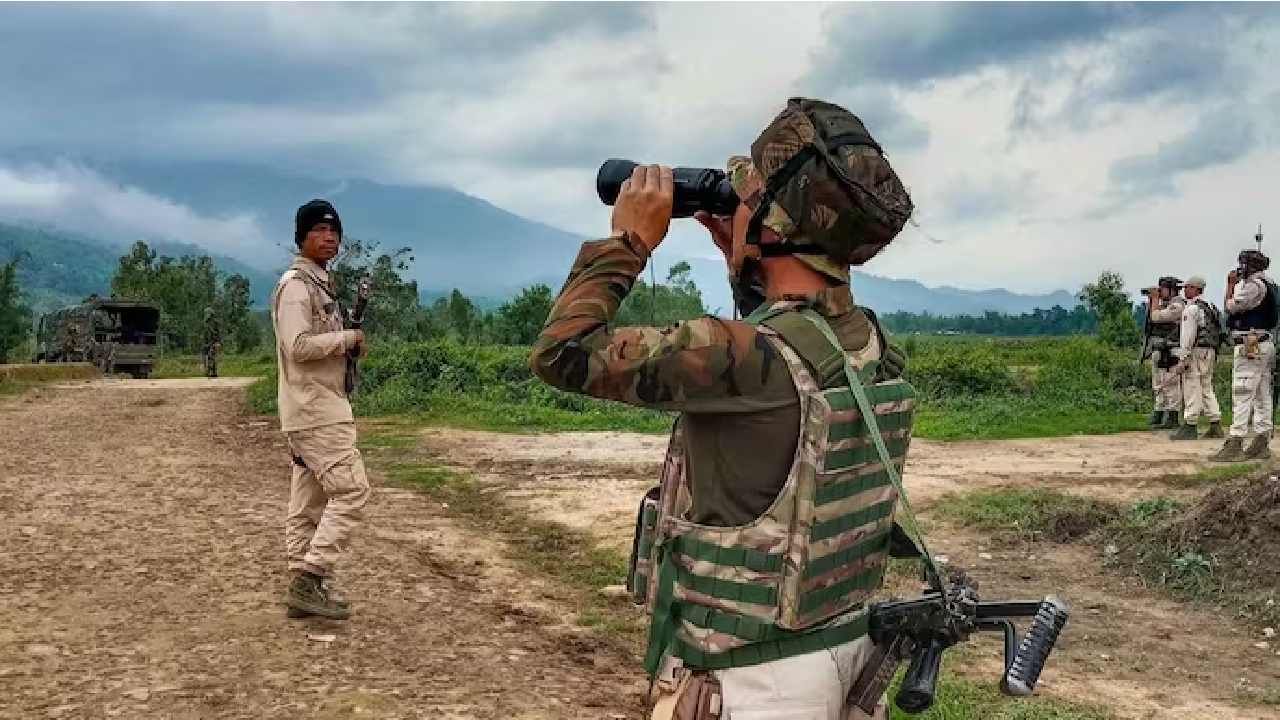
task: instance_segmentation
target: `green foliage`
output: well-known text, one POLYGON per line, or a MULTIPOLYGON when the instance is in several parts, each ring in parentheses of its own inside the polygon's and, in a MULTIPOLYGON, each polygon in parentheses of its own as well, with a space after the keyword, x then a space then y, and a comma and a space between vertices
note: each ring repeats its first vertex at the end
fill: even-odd
MULTIPOLYGON (((260 347, 255 353, 225 354, 219 358, 219 374, 224 377, 265 377, 275 371, 276 359, 273 349, 260 347)), ((153 369, 152 378, 166 378, 204 377, 205 373, 201 356, 197 355, 169 353, 159 358, 153 369)), ((272 385, 273 393, 276 386, 272 385)))
POLYGON ((939 514, 968 526, 988 531, 1004 531, 1030 536, 1042 535, 1056 541, 1066 542, 1081 537, 1119 518, 1119 511, 1112 505, 1047 489, 998 488, 946 495, 937 505, 939 514))
POLYGON ((11 357, 17 349, 25 344, 32 328, 32 310, 24 301, 18 282, 17 273, 18 260, 14 259, 0 266, 0 364, 11 362, 11 357))
POLYGON ((1104 271, 1094 283, 1086 284, 1082 289, 1079 297, 1099 319, 1099 336, 1103 343, 1115 348, 1127 348, 1134 347, 1138 344, 1140 333, 1128 295, 1124 290, 1124 281, 1121 275, 1112 271, 1104 271))
POLYGON ((666 283, 652 287, 643 280, 638 280, 630 293, 624 300, 615 319, 615 326, 653 325, 666 326, 705 315, 706 310, 700 291, 690 277, 691 267, 687 262, 678 262, 669 269, 666 283))
POLYGON ((1135 527, 1146 527, 1163 520, 1167 519, 1177 512, 1182 509, 1182 505, 1173 499, 1165 497, 1157 497, 1139 501, 1132 506, 1126 514, 1126 520, 1135 527))
POLYGON ((986 394, 1008 390, 1012 384, 1012 377, 1007 366, 990 348, 979 346, 962 347, 953 345, 940 347, 933 352, 910 356, 906 376, 916 389, 930 397, 939 398, 977 394, 986 394))
MULTIPOLYGON (((248 280, 239 274, 222 278, 210 256, 187 256, 177 259, 161 255, 140 240, 122 257, 111 281, 112 296, 126 299, 151 301, 161 307, 160 330, 169 348, 190 352, 199 350, 205 341, 206 333, 205 308, 213 308, 215 323, 222 330, 224 347, 230 337, 233 343, 255 341, 256 337, 249 318, 250 290, 248 280)), ((237 344, 236 349, 248 349, 237 344)))
POLYGON ((539 334, 551 310, 554 299, 550 287, 544 284, 538 284, 524 289, 517 297, 501 306, 497 312, 496 331, 498 341, 503 344, 516 345, 532 345, 539 334))
MULTIPOLYGON (((995 680, 980 683, 956 676, 952 670, 958 661, 946 657, 939 679, 935 705, 922 714, 910 715, 893 706, 890 713, 890 720, 1111 720, 1116 716, 1100 707, 1043 697, 1015 699, 1004 696, 999 691, 995 680)), ((895 695, 902 676, 902 671, 888 693, 890 700, 895 695)))

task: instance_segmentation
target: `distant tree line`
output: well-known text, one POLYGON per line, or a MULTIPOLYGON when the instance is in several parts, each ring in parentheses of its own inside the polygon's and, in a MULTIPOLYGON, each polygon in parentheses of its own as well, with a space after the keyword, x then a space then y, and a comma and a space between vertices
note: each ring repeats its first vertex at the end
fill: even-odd
POLYGON ((1098 316, 1084 304, 1069 310, 1056 305, 1049 309, 1039 309, 1017 315, 988 311, 980 315, 963 315, 945 316, 928 313, 912 313, 902 311, 884 314, 879 317, 892 333, 953 333, 1008 336, 1064 335, 1087 334, 1095 332, 1098 326, 1098 316))
POLYGON ((18 282, 17 275, 18 257, 0 265, 0 364, 12 361, 11 355, 25 343, 32 327, 32 310, 24 301, 18 282))

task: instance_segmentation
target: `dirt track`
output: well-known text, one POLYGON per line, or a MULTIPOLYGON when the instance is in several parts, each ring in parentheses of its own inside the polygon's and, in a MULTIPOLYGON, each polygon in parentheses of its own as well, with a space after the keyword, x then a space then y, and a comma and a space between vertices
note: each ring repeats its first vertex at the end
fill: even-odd
POLYGON ((278 602, 285 583, 280 525, 287 493, 288 459, 274 425, 242 415, 239 385, 235 380, 71 383, 0 401, 0 455, 7 459, 0 480, 0 718, 138 718, 393 717, 448 718, 637 718, 642 686, 631 657, 577 628, 557 611, 559 592, 506 566, 492 542, 456 528, 434 504, 411 492, 379 489, 370 505, 368 526, 354 549, 343 579, 357 610, 351 622, 287 621, 278 602))
MULTIPOLYGON (((0 401, 0 451, 7 458, 0 489, 0 717, 257 718, 263 717, 638 718, 644 684, 634 657, 572 623, 565 592, 508 564, 495 540, 452 522, 439 506, 412 492, 379 487, 369 509, 369 522, 343 575, 357 614, 348 624, 286 620, 278 601, 284 582, 280 529, 289 462, 274 424, 242 414, 238 381, 73 382, 0 401)), ((1059 589, 1077 610, 1042 684, 1044 694, 1111 705, 1122 718, 1273 718, 1274 708, 1240 705, 1234 689, 1243 677, 1254 688, 1280 687, 1280 656, 1227 618, 1181 606, 1103 571, 1095 550, 1083 546, 1000 544, 952 528, 936 536, 935 549, 976 570, 989 597, 1059 589)), ((420 435, 423 450, 503 487, 514 500, 596 534, 604 545, 625 547, 633 503, 654 476, 665 441, 652 436, 577 433, 526 436, 429 429, 420 435)), ((916 443, 907 476, 917 504, 926 511, 946 491, 1004 484, 1048 484, 1076 493, 1123 499, 1189 491, 1160 478, 1195 469, 1212 442, 1174 444, 1144 433, 1111 437, 963 444, 916 443)), ((974 644, 962 671, 981 682, 994 682, 997 642, 974 644)))

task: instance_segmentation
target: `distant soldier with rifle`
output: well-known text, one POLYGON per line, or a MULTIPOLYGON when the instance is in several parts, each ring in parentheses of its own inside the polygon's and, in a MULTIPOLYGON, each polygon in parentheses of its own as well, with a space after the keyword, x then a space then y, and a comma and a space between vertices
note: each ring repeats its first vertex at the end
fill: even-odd
POLYGON ((1228 437, 1221 450, 1209 459, 1225 462, 1270 458, 1269 441, 1273 426, 1272 375, 1276 359, 1274 339, 1277 323, 1277 286, 1264 272, 1269 266, 1269 258, 1259 250, 1248 249, 1238 255, 1239 268, 1228 273, 1225 306, 1231 343, 1234 347, 1232 375, 1232 404, 1233 420, 1228 437), (1255 436, 1246 448, 1243 442, 1251 429, 1255 436))
POLYGON ((861 121, 842 107, 795 97, 753 144, 751 157, 730 157, 726 169, 660 167, 610 159, 596 179, 601 199, 614 206, 610 237, 583 245, 529 359, 535 374, 560 389, 678 413, 659 487, 646 494, 638 518, 628 583, 634 599, 650 606, 651 620, 645 665, 656 692, 652 720, 766 717, 835 720, 887 717, 883 693, 900 660, 913 659, 898 705, 917 711, 931 703, 942 650, 1009 617, 1043 614, 1008 689, 1028 693, 1066 615, 1056 606, 978 603, 975 585, 945 581, 928 561, 931 592, 918 599, 869 607, 891 556, 920 557, 923 543, 894 517, 906 505, 899 476, 910 440, 915 394, 902 377, 905 358, 887 339, 874 313, 853 303, 849 265, 866 263, 897 235, 914 209, 907 192, 861 121), (733 292, 745 320, 702 317, 667 327, 612 327, 619 308, 676 217, 690 216, 701 222, 725 257, 733 292))
POLYGON ((1184 295, 1187 301, 1182 317, 1179 338, 1179 348, 1175 350, 1181 369, 1181 386, 1184 405, 1183 425, 1170 437, 1174 440, 1195 440, 1198 436, 1198 422, 1202 416, 1210 422, 1205 438, 1223 438, 1220 407, 1212 384, 1218 349, 1222 342, 1222 318, 1218 308, 1204 299, 1203 294, 1206 283, 1202 277, 1192 276, 1184 284, 1184 295))
POLYGON ((344 329, 344 320, 328 269, 329 262, 338 254, 343 229, 336 210, 325 200, 312 200, 297 209, 295 239, 300 253, 276 285, 271 301, 279 368, 278 403, 282 430, 286 433, 293 464, 291 489, 285 528, 285 543, 289 568, 294 574, 285 596, 289 617, 320 616, 344 620, 351 614, 348 602, 328 584, 340 556, 350 548, 350 541, 371 491, 359 450, 355 447, 356 431, 346 385, 349 359, 368 350, 362 329, 344 329))
POLYGON ((1185 301, 1179 293, 1182 283, 1177 277, 1166 276, 1159 279, 1158 286, 1146 289, 1147 298, 1146 327, 1142 358, 1151 357, 1151 370, 1154 399, 1154 409, 1150 422, 1151 427, 1157 429, 1175 429, 1179 427, 1183 402, 1174 348, 1179 347, 1179 333, 1185 301))
POLYGON ((207 306, 204 310, 204 329, 202 347, 202 355, 206 377, 215 379, 218 375, 217 364, 222 345, 221 328, 213 307, 207 306))

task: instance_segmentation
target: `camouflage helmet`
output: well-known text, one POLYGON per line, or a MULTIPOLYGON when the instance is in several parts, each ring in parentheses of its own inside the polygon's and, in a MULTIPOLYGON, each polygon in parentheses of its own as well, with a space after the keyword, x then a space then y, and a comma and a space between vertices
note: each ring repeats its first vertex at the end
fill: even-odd
POLYGON ((751 146, 751 158, 735 157, 728 162, 728 175, 740 199, 753 211, 747 242, 758 245, 760 227, 768 227, 783 239, 783 245, 761 247, 762 255, 790 254, 831 278, 848 283, 850 265, 860 265, 871 259, 901 231, 913 212, 912 200, 880 148, 858 118, 840 106, 817 100, 794 97, 751 146))

